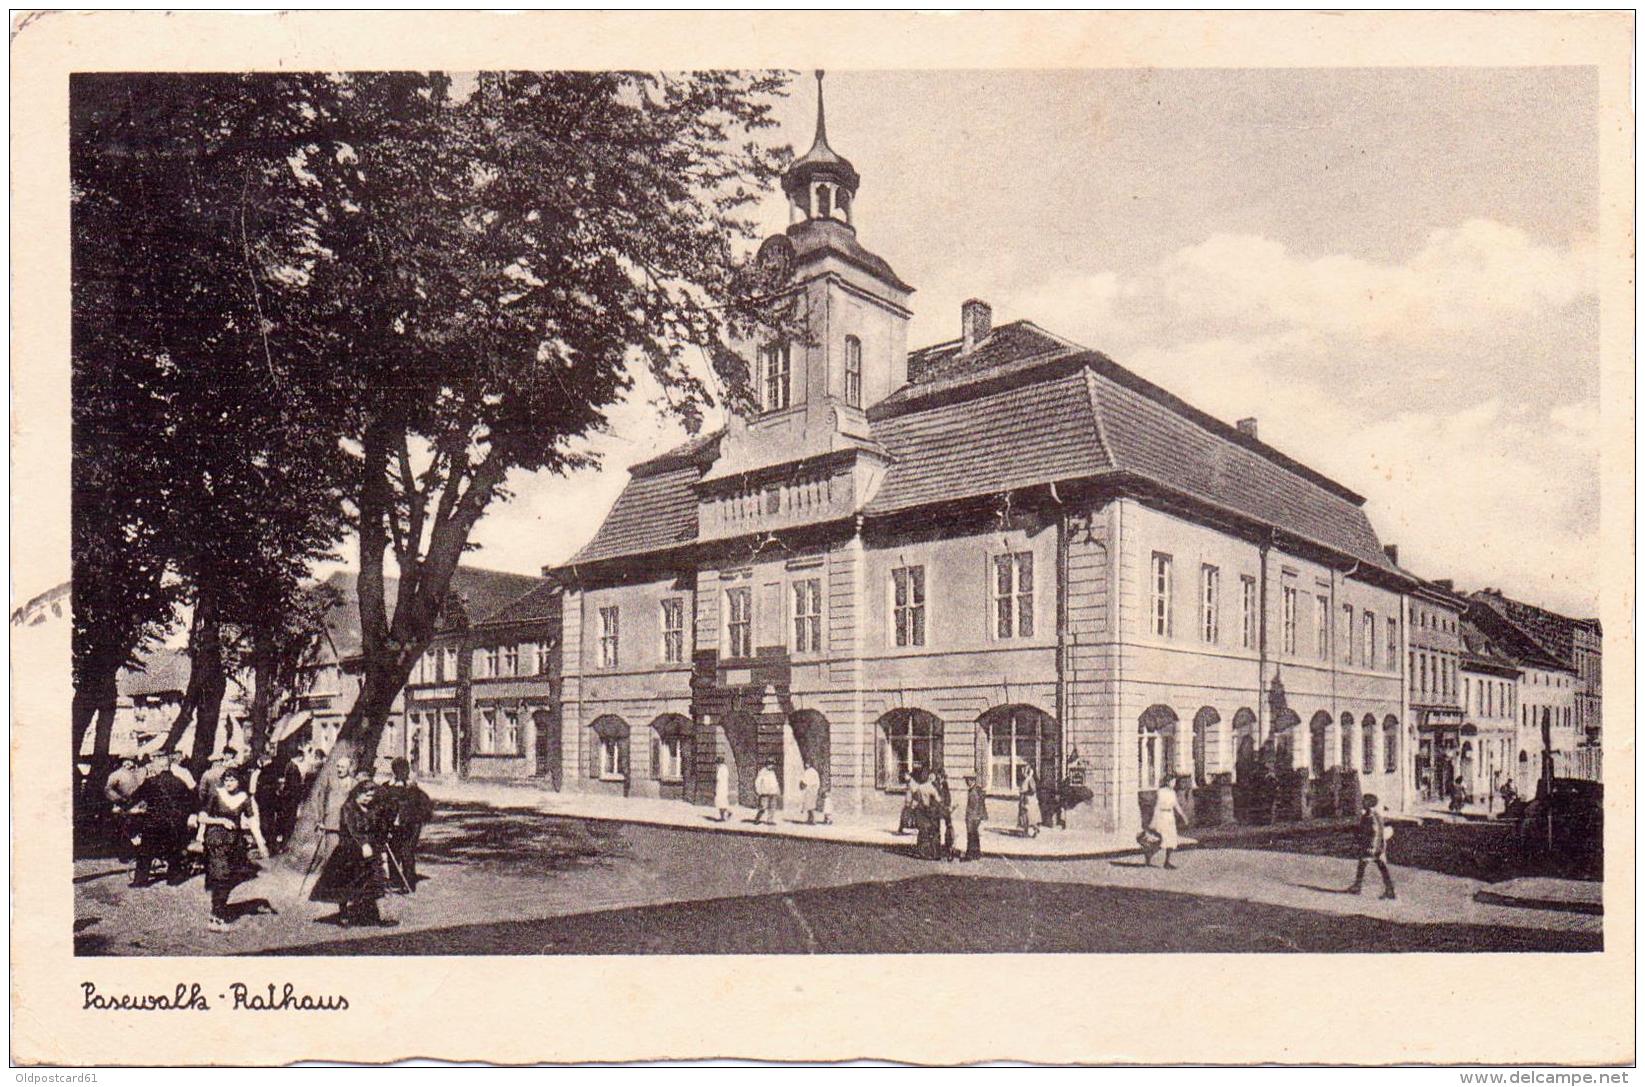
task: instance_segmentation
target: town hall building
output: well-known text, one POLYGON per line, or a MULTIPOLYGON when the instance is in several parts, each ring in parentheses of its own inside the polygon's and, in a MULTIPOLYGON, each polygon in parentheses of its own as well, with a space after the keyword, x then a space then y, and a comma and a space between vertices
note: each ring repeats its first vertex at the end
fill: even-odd
POLYGON ((793 220, 759 255, 786 277, 810 334, 749 345, 760 410, 631 469, 628 482, 593 538, 566 563, 543 571, 561 587, 556 767, 560 788, 711 803, 717 760, 729 765, 736 800, 751 805, 757 768, 774 762, 791 806, 803 767, 814 766, 838 816, 895 819, 913 773, 943 767, 954 785, 975 774, 990 796, 990 820, 1010 822, 1026 768, 1081 800, 1067 812, 1069 827, 1103 834, 1135 831, 1162 780, 1174 778, 1200 824, 1353 811, 1363 789, 1395 809, 1411 802, 1416 728, 1409 709, 1406 595, 1419 584, 1388 557, 1355 492, 1260 441, 1255 419, 1230 426, 1097 352, 1024 320, 995 325, 984 301, 965 303, 952 340, 910 351, 906 334, 916 291, 860 239, 852 220, 863 178, 827 141, 820 81, 815 141, 783 177, 793 220))

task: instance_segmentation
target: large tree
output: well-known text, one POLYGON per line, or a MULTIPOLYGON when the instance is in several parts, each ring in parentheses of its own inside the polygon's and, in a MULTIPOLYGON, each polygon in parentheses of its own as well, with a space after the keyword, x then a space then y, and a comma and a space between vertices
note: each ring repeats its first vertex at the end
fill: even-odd
POLYGON ((694 429, 711 400, 710 381, 734 398, 746 391, 747 364, 727 345, 754 333, 764 284, 743 256, 755 235, 751 206, 782 168, 785 156, 757 142, 784 77, 771 73, 481 73, 457 89, 444 75, 398 74, 349 78, 338 92, 334 145, 315 144, 305 163, 317 186, 341 195, 318 232, 327 258, 315 264, 307 289, 336 307, 325 316, 330 387, 359 467, 352 503, 358 522, 364 684, 331 755, 371 755, 409 670, 432 638, 453 574, 476 525, 516 471, 560 471, 589 462, 580 440, 604 425, 606 411, 633 388, 635 368, 645 368, 663 392, 662 403, 694 429), (394 599, 386 599, 384 566, 391 554, 399 575, 394 599))
POLYGON ((145 633, 163 631, 175 601, 190 608, 190 683, 168 744, 194 725, 193 757, 202 762, 214 745, 236 641, 283 624, 315 559, 328 555, 343 532, 342 485, 352 468, 301 375, 314 367, 315 337, 300 323, 280 320, 272 308, 312 256, 315 202, 290 158, 313 140, 320 115, 306 104, 333 85, 323 76, 129 75, 76 77, 71 95, 74 259, 75 571, 77 700, 112 703, 113 673, 131 658, 145 633), (90 606, 115 594, 112 607, 90 606))

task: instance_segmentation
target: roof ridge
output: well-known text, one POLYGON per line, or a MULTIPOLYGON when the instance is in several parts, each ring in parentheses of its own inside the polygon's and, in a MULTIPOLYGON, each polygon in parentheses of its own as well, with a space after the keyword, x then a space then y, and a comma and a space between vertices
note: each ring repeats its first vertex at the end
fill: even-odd
POLYGON ((1103 420, 1103 415, 1096 388, 1096 375, 1092 367, 1086 366, 1082 368, 1088 399, 1092 412, 1093 424, 1098 445, 1110 465, 1116 463, 1111 444, 1108 441, 1103 420))

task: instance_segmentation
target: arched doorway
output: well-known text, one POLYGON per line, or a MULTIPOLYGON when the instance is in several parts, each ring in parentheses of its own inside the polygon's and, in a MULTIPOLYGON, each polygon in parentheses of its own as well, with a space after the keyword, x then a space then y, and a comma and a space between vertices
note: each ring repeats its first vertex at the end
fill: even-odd
POLYGON ((757 744, 757 725, 753 718, 742 714, 732 714, 715 723, 716 755, 725 759, 734 791, 734 802, 740 806, 753 807, 757 805, 754 782, 759 770, 759 756, 757 744))
POLYGON ((666 798, 683 798, 693 796, 692 781, 694 774, 692 742, 693 738, 693 725, 689 718, 677 713, 659 715, 650 725, 650 775, 658 784, 658 796, 666 798))
POLYGON ((554 791, 560 791, 563 785, 562 743, 558 718, 547 708, 538 708, 532 712, 532 719, 536 758, 536 776, 547 781, 554 791))
POLYGON ((1162 704, 1155 704, 1139 715, 1137 759, 1139 792, 1151 794, 1169 774, 1174 775, 1177 768, 1175 747, 1178 717, 1171 708, 1162 704))
POLYGON ((1326 767, 1327 754, 1332 717, 1324 711, 1318 711, 1310 721, 1310 766, 1312 773, 1316 777, 1322 775, 1326 767))
POLYGON ((875 783, 877 788, 887 790, 902 790, 917 770, 930 771, 943 764, 944 748, 943 722, 933 714, 919 709, 897 709, 885 713, 876 723, 875 783))
POLYGON ((1211 774, 1219 771, 1222 767, 1224 760, 1218 729, 1221 723, 1221 716, 1215 708, 1206 705, 1197 712, 1193 721, 1192 751, 1194 783, 1197 787, 1209 784, 1211 774))
POLYGON ((625 791, 630 769, 630 730, 626 721, 617 715, 603 715, 592 722, 589 728, 589 759, 587 770, 589 778, 610 788, 625 791))
MULTIPOLYGON (((783 770, 785 804, 792 798, 792 806, 799 806, 799 783, 804 767, 815 767, 819 776, 820 790, 825 794, 831 787, 830 764, 831 742, 829 721, 819 712, 811 710, 800 710, 789 715, 784 735, 784 749, 783 770)), ((816 803, 817 797, 807 797, 807 802, 816 803)))

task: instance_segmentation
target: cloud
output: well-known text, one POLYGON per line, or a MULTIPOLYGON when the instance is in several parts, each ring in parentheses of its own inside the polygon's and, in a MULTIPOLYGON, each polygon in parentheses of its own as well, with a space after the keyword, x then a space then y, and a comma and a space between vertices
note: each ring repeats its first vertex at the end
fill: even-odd
POLYGON ((1476 219, 1430 233, 1419 248, 1397 264, 1344 255, 1302 256, 1259 236, 1220 233, 1171 253, 1132 276, 1083 271, 1047 280, 1005 299, 1000 318, 1028 317, 1054 331, 1107 351, 1122 364, 1225 420, 1256 416, 1264 440, 1365 495, 1373 523, 1416 572, 1476 586, 1489 583, 1582 614, 1596 613, 1599 453, 1596 305, 1589 254, 1547 246, 1504 224, 1476 219))

